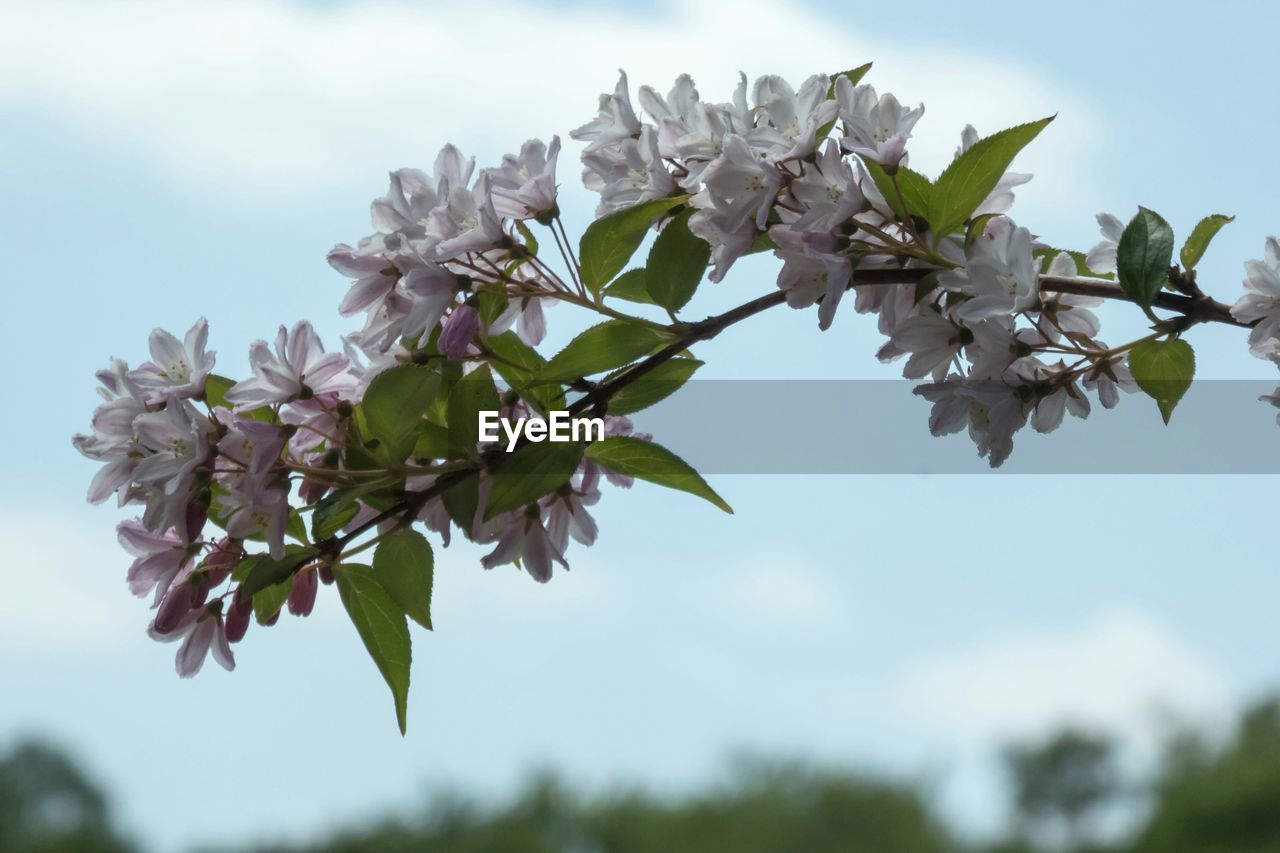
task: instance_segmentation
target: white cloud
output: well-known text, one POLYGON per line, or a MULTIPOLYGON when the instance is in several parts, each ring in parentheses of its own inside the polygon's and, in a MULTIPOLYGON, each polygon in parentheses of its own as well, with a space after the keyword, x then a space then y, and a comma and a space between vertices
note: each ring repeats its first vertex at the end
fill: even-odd
POLYGON ((70 653, 78 655, 115 652, 124 644, 146 642, 143 634, 149 615, 147 603, 130 596, 124 578, 131 558, 117 545, 113 521, 101 516, 95 524, 81 516, 61 511, 8 507, 0 511, 0 541, 4 541, 4 594, 0 596, 0 648, 28 656, 70 653))
POLYGON ((1068 724, 1097 728, 1125 738, 1141 747, 1152 745, 1164 721, 1220 722, 1229 714, 1231 696, 1222 679, 1210 663, 1145 615, 1115 612, 1080 631, 1012 636, 986 645, 942 654, 915 666, 902 680, 897 704, 905 720, 954 744, 985 746, 1017 738, 1039 735, 1051 727, 1068 724))
POLYGON ((759 562, 728 574, 723 578, 725 595, 729 603, 754 622, 779 623, 801 626, 812 626, 828 620, 833 614, 832 604, 836 591, 830 588, 825 579, 806 567, 785 558, 759 562))
POLYGON ((966 121, 986 132, 1057 111, 1061 117, 1021 164, 1038 172, 1050 162, 1062 179, 1042 182, 1038 191, 1058 204, 1079 192, 1086 138, 1100 136, 1098 118, 1079 96, 1009 60, 904 41, 872 40, 851 30, 847 19, 790 2, 709 0, 669 10, 575 10, 572 16, 544 7, 499 0, 485 5, 384 2, 317 8, 282 0, 9 0, 0 34, 0 109, 21 109, 90 137, 96 144, 118 146, 156 160, 175 178, 211 192, 251 198, 304 196, 331 187, 369 186, 386 168, 428 163, 446 138, 496 154, 533 135, 564 134, 593 113, 596 94, 613 86, 615 67, 627 67, 634 85, 647 81, 663 86, 681 71, 691 71, 710 99, 727 99, 739 67, 751 74, 778 72, 797 80, 816 70, 834 71, 871 58, 878 64, 871 81, 929 109, 913 149, 914 165, 934 171, 947 162, 966 121))

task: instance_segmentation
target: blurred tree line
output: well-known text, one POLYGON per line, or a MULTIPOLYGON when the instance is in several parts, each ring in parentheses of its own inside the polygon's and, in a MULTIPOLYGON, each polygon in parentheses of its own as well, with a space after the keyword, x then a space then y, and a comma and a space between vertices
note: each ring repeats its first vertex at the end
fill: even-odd
MULTIPOLYGON (((250 853, 592 853, 641 853, 679 851, 898 853, 965 851, 972 853, 1280 853, 1280 700, 1249 709, 1225 741, 1186 731, 1170 740, 1159 767, 1149 780, 1125 780, 1114 743, 1100 734, 1065 729, 1039 742, 1013 745, 1003 755, 1010 783, 1012 821, 1007 838, 994 845, 965 844, 939 819, 919 787, 863 775, 820 770, 796 764, 746 763, 739 767, 732 784, 683 798, 663 798, 637 791, 584 799, 550 774, 533 780, 519 797, 505 806, 490 809, 460 796, 440 795, 421 813, 343 832, 317 844, 255 847, 250 853), (1118 815, 1131 827, 1118 842, 1108 820, 1118 815)), ((62 752, 43 744, 25 742, 0 759, 0 850, 4 853, 134 853, 144 849, 114 828, 104 794, 62 752)))

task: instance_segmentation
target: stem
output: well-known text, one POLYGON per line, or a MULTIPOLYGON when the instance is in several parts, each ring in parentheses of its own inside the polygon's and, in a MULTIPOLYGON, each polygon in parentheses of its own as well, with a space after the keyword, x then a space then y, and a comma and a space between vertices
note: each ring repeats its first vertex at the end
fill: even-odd
MULTIPOLYGON (((608 403, 613 395, 684 351, 693 343, 712 339, 726 328, 785 302, 786 292, 779 290, 761 296, 718 315, 677 328, 677 339, 612 379, 602 383, 567 407, 566 411, 572 416, 608 403)), ((481 466, 474 465, 441 474, 431 486, 420 492, 409 494, 392 506, 343 535, 317 544, 321 551, 337 558, 349 542, 385 521, 402 516, 402 523, 417 514, 426 503, 449 488, 482 470, 481 466)), ((1239 327, 1250 327, 1232 317, 1228 306, 1212 299, 1161 292, 1154 301, 1155 306, 1181 314, 1194 322, 1219 322, 1239 327)), ((1093 279, 1041 275, 1038 280, 1042 291, 1092 296, 1134 302, 1118 285, 1093 279)), ((849 287, 906 284, 917 282, 936 270, 931 268, 897 269, 854 270, 849 287)))
MULTIPOLYGON (((1206 297, 1195 297, 1161 291, 1152 302, 1154 306, 1181 314, 1197 322, 1218 322, 1239 327, 1249 328, 1252 324, 1240 322, 1231 315, 1229 306, 1206 297)), ((1039 277, 1041 290, 1045 291, 1098 297, 1131 302, 1136 302, 1117 285, 1107 282, 1083 278, 1043 275, 1039 277)))

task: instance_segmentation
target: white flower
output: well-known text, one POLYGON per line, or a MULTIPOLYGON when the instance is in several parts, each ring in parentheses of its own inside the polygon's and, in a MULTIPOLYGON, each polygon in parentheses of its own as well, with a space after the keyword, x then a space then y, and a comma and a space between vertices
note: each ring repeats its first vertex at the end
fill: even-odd
POLYGON ((196 548, 185 542, 173 529, 160 533, 149 531, 138 519, 119 523, 117 530, 119 544, 136 558, 128 570, 127 579, 131 593, 140 597, 155 591, 153 606, 158 606, 167 591, 181 573, 191 569, 196 548))
POLYGON ((847 77, 842 76, 836 80, 836 98, 839 105, 839 114, 844 123, 844 145, 851 152, 888 168, 897 167, 904 157, 906 143, 914 126, 924 112, 923 104, 913 110, 902 106, 890 92, 878 97, 874 88, 868 85, 854 86, 847 77))
POLYGON ((789 224, 793 229, 833 231, 863 209, 866 203, 853 169, 842 156, 837 142, 831 139, 815 162, 803 164, 801 176, 790 183, 790 195, 805 208, 805 212, 789 224))
POLYGON ((290 510, 287 489, 261 488, 249 477, 239 479, 233 488, 217 496, 214 507, 225 523, 224 527, 229 536, 239 539, 261 534, 268 543, 270 554, 275 560, 285 557, 284 533, 290 510))
POLYGON ((766 151, 772 162, 809 157, 817 146, 819 129, 834 121, 839 107, 836 101, 828 98, 830 78, 822 74, 809 77, 797 93, 783 78, 773 75, 761 77, 755 82, 754 93, 757 114, 765 121, 748 137, 752 145, 766 151))
POLYGON ((951 434, 966 428, 978 449, 979 456, 987 458, 991 468, 999 467, 1012 451, 1014 434, 1026 424, 1026 407, 1016 388, 999 381, 971 380, 952 376, 942 382, 918 386, 915 393, 934 403, 929 420, 930 432, 936 436, 951 434))
POLYGON ((157 328, 150 334, 149 345, 152 361, 144 363, 129 375, 137 385, 145 391, 149 402, 158 403, 169 397, 183 398, 197 396, 203 392, 205 381, 214 366, 215 352, 206 352, 208 324, 205 318, 199 318, 181 342, 169 332, 157 328))
POLYGON ((235 667, 234 656, 229 644, 223 614, 212 608, 193 610, 174 631, 162 635, 153 629, 150 633, 153 639, 168 642, 183 639, 176 656, 176 670, 181 678, 191 678, 199 672, 207 656, 211 654, 219 665, 231 672, 235 667))
POLYGON ((459 258, 469 253, 479 253, 494 248, 506 238, 490 191, 489 175, 482 173, 471 189, 456 187, 450 190, 446 202, 433 209, 428 216, 426 228, 427 237, 436 242, 431 251, 432 259, 441 262, 459 258))
POLYGON ((402 169, 391 173, 389 194, 372 202, 371 215, 374 227, 381 234, 401 233, 411 238, 421 238, 424 234, 425 219, 431 210, 444 202, 451 190, 468 184, 474 168, 474 160, 463 156, 455 146, 448 144, 438 153, 434 166, 432 177, 417 169, 402 169))
POLYGON ((1230 309, 1232 316, 1242 323, 1256 323, 1249 336, 1250 351, 1260 358, 1280 359, 1280 243, 1275 236, 1266 239, 1264 259, 1247 261, 1245 265, 1246 275, 1244 286, 1246 292, 1230 309))
POLYGON ((787 304, 793 308, 805 308, 819 301, 819 328, 824 331, 831 326, 836 310, 851 279, 852 268, 848 259, 814 247, 806 237, 827 235, 802 235, 783 226, 777 226, 769 232, 779 247, 774 254, 784 262, 777 279, 778 287, 784 291, 787 304))
POLYGON ((992 316, 1015 313, 1032 308, 1038 297, 1037 265, 1032 256, 1032 239, 1029 231, 1023 227, 1015 227, 1008 218, 1001 217, 990 221, 985 233, 976 238, 966 252, 967 262, 964 268, 945 272, 939 276, 939 284, 945 289, 961 292, 971 297, 955 309, 955 316, 963 321, 976 322, 992 316))
MULTIPOLYGON (((711 281, 718 282, 723 279, 736 260, 747 252, 758 235, 753 223, 744 222, 736 229, 728 229, 728 214, 710 207, 700 209, 689 218, 688 225, 691 232, 706 241, 711 247, 712 272, 708 275, 711 281)), ((696 206, 712 203, 705 193, 694 197, 691 201, 696 206)))
POLYGON ((676 188, 675 182, 665 165, 658 150, 656 134, 651 126, 646 125, 635 138, 627 138, 615 146, 584 153, 582 160, 584 164, 583 181, 587 188, 602 195, 596 214, 601 217, 619 208, 672 195, 676 188))
POLYGON ((167 495, 180 495, 184 500, 194 481, 194 470, 208 460, 213 429, 207 418, 186 401, 171 400, 162 411, 139 415, 133 424, 139 443, 148 454, 139 460, 134 472, 134 478, 140 483, 155 486, 167 495))
POLYGON ((908 318, 895 329, 890 338, 891 348, 882 349, 881 361, 888 361, 903 353, 911 353, 903 371, 903 377, 910 379, 918 379, 930 374, 935 381, 941 381, 948 371, 954 359, 968 340, 972 340, 972 334, 946 317, 932 310, 925 310, 908 318))
POLYGON ((1116 217, 1107 213, 1099 213, 1096 218, 1104 239, 1093 247, 1086 256, 1086 266, 1093 272, 1104 275, 1116 272, 1118 245, 1126 226, 1116 217))
POLYGON ((599 112, 593 120, 570 132, 571 139, 589 142, 586 152, 593 152, 639 134, 640 130, 640 123, 631 104, 627 77, 625 71, 619 70, 620 77, 613 94, 603 94, 599 96, 599 112))
POLYGON ((566 551, 570 537, 587 546, 594 544, 598 531, 596 523, 586 508, 598 502, 600 495, 598 487, 599 469, 592 467, 586 469, 570 483, 568 488, 549 495, 540 502, 549 539, 554 548, 562 554, 566 551))
MULTIPOLYGON (((1093 338, 1099 333, 1101 326, 1099 318, 1089 309, 1102 305, 1104 301, 1101 297, 1065 293, 1045 292, 1040 295, 1041 307, 1041 318, 1036 327, 1046 339, 1057 343, 1063 332, 1093 338)), ((1073 277, 1078 271, 1074 257, 1061 251, 1050 263, 1045 272, 1048 276, 1073 277)))
POLYGON ((730 135, 725 138, 723 154, 703 172, 703 182, 714 207, 726 215, 725 226, 727 231, 736 231, 746 222, 753 221, 758 229, 764 230, 781 182, 777 169, 760 158, 742 136, 730 135))
POLYGON ((135 419, 148 410, 142 391, 129 376, 128 366, 121 360, 113 359, 110 368, 96 373, 101 386, 98 391, 105 401, 95 410, 92 421, 92 435, 78 434, 72 438, 73 446, 85 457, 105 464, 94 474, 86 498, 93 504, 103 503, 112 493, 118 493, 120 505, 124 503, 137 461, 143 454, 138 446, 134 426, 135 419))
POLYGON ((1041 433, 1051 432, 1061 425, 1065 411, 1080 419, 1087 418, 1091 409, 1088 399, 1079 389, 1073 380, 1064 380, 1056 376, 1066 369, 1065 363, 1060 362, 1055 365, 1047 365, 1030 358, 1023 361, 1016 370, 1023 382, 1035 387, 1040 383, 1051 382, 1051 389, 1046 393, 1041 392, 1035 401, 1030 421, 1033 429, 1041 433))
MULTIPOLYGON (((1119 400, 1119 391, 1123 390, 1127 393, 1133 393, 1139 389, 1126 363, 1124 354, 1109 360, 1099 361, 1087 369, 1081 382, 1085 389, 1095 391, 1102 406, 1107 409, 1115 408, 1119 400)), ((1100 346, 1106 346, 1098 341, 1100 346)))
POLYGON ((530 140, 523 145, 519 156, 506 155, 501 167, 484 170, 489 175, 494 209, 499 216, 512 219, 534 218, 543 213, 550 213, 556 209, 556 192, 555 175, 557 158, 560 151, 560 139, 555 135, 549 147, 539 140, 530 140))
POLYGON ((250 363, 255 376, 238 383, 228 390, 226 398, 237 410, 250 409, 312 396, 332 390, 345 392, 352 384, 347 373, 348 361, 341 353, 326 353, 318 337, 309 322, 299 321, 290 332, 280 325, 276 338, 274 354, 265 341, 256 341, 250 348, 250 363))
POLYGON ((530 511, 519 511, 506 514, 502 519, 494 550, 482 558, 482 564, 487 570, 506 563, 521 563, 532 577, 540 583, 546 583, 552 577, 553 563, 558 562, 567 570, 568 566, 560 549, 556 548, 542 522, 537 507, 529 507, 530 511))

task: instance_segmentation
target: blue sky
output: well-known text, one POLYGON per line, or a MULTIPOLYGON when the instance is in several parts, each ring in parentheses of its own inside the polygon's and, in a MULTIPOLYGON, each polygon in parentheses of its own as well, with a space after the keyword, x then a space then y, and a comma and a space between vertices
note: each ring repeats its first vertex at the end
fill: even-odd
MULTIPOLYGON (((1243 262, 1280 228, 1272 52, 1280 21, 1259 3, 1075 3, 1070 9, 919 2, 908 20, 884 5, 768 3, 493 5, 479 18, 461 8, 401 3, 8 2, 0 16, 0 227, 7 253, 3 446, 10 447, 0 512, 6 592, 0 610, 0 741, 33 731, 68 743, 106 780, 131 829, 166 851, 194 841, 305 834, 418 799, 435 783, 501 795, 535 765, 557 764, 590 785, 620 778, 679 788, 714 776, 731 750, 793 753, 928 780, 943 806, 978 832, 999 824, 998 776, 987 759, 999 741, 1071 719, 1127 733, 1148 749, 1164 713, 1216 725, 1238 703, 1277 686, 1273 605, 1280 592, 1271 539, 1272 477, 715 477, 735 516, 641 485, 600 502, 600 544, 571 554, 572 571, 543 588, 510 569, 485 573, 465 543, 437 553, 436 633, 417 635, 408 738, 397 735, 385 689, 331 594, 310 618, 250 632, 232 675, 213 668, 187 683, 172 675, 172 648, 145 639, 146 604, 127 595, 112 510, 83 504, 92 466, 69 447, 94 405, 92 374, 111 354, 139 362, 154 325, 180 331, 207 315, 222 372, 243 372, 248 342, 298 318, 310 318, 332 346, 350 326, 335 314, 345 283, 323 263, 329 246, 367 233, 367 207, 392 167, 428 164, 446 139, 490 162, 531 135, 563 134, 586 119, 623 64, 637 86, 692 71, 706 97, 726 98, 737 70, 804 75, 877 61, 871 81, 925 107, 912 164, 934 172, 947 161, 966 120, 985 132, 1046 114, 1060 116, 1020 163, 1038 176, 1019 196, 1016 216, 1057 245, 1090 246, 1098 209, 1126 215, 1139 203, 1160 210, 1182 234, 1205 212, 1236 213, 1202 265, 1201 280, 1219 299, 1235 299, 1243 262), (229 809, 204 792, 232 790, 239 805, 229 809)), ((781 311, 701 349, 707 375, 722 378, 883 378, 873 324, 846 312, 822 335, 811 313, 781 311)), ((1270 380, 1275 369, 1250 357, 1235 329, 1196 330, 1201 376, 1270 380)), ((771 289, 772 265, 758 258, 689 306, 694 316, 771 289)), ((591 208, 570 153, 560 171, 570 228, 584 224, 591 208)), ((1111 338, 1141 327, 1135 312, 1112 306, 1104 317, 1111 338)), ((573 331, 569 310, 549 312, 555 345, 573 331)))

